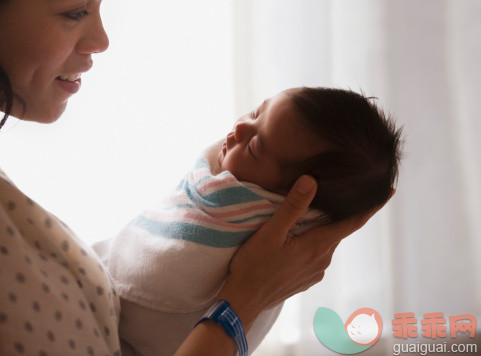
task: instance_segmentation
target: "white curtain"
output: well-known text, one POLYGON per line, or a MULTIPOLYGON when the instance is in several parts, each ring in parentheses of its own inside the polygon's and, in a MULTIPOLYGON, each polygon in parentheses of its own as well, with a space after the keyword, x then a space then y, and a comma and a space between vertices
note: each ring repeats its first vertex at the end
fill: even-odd
MULTIPOLYGON (((313 332, 313 315, 319 306, 333 308, 344 320, 359 307, 375 308, 384 319, 383 340, 364 353, 368 355, 383 355, 392 353, 392 321, 395 313, 414 312, 421 332, 420 322, 425 313, 443 312, 445 316, 473 313, 481 322, 481 144, 479 138, 481 134, 481 1, 349 0, 245 0, 234 2, 235 50, 234 54, 236 111, 239 115, 268 97, 286 88, 298 86, 331 86, 363 91, 370 96, 377 96, 381 105, 404 127, 406 143, 397 193, 388 206, 364 228, 341 244, 322 283, 288 302, 280 319, 256 355, 313 355, 332 354, 316 338, 313 332)), ((428 342, 421 337, 410 341, 428 342)))

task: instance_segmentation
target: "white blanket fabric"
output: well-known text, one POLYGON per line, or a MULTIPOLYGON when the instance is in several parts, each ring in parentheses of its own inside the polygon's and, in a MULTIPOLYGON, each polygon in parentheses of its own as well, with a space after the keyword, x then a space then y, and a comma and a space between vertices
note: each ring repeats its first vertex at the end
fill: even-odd
MULTIPOLYGON (((170 355, 175 351, 199 318, 212 303, 223 284, 227 274, 229 262, 239 246, 256 231, 274 214, 284 197, 264 190, 255 184, 239 182, 229 171, 214 175, 211 168, 213 163, 206 157, 198 160, 194 168, 181 182, 175 191, 154 208, 145 211, 128 225, 113 239, 98 243, 94 248, 110 271, 122 300, 122 317, 120 323, 120 336, 138 352, 148 355, 170 355)), ((262 314, 247 335, 250 353, 259 345, 279 314, 281 305, 262 314)), ((305 214, 293 232, 298 233, 312 226, 313 219, 319 218, 319 213, 312 211, 305 214)), ((123 352, 128 353, 127 347, 123 352)))

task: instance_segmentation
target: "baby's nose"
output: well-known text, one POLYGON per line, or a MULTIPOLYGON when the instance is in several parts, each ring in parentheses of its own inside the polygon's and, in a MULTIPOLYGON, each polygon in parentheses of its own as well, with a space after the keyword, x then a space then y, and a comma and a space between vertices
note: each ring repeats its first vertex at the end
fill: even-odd
POLYGON ((245 139, 247 139, 253 134, 254 128, 248 121, 240 121, 236 123, 234 130, 234 136, 237 142, 240 143, 245 139))
POLYGON ((239 123, 235 125, 234 132, 234 137, 237 143, 239 143, 241 142, 243 137, 242 132, 242 128, 240 124, 239 123))

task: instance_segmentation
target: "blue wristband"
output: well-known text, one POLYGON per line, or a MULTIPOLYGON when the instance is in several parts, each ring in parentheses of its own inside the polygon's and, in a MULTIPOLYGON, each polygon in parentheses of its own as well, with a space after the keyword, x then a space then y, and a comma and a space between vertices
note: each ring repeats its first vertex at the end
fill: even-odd
POLYGON ((214 304, 195 325, 196 326, 205 319, 209 319, 217 323, 221 324, 228 336, 234 339, 238 348, 239 356, 248 356, 248 347, 246 337, 241 320, 238 317, 226 300, 221 299, 214 304))

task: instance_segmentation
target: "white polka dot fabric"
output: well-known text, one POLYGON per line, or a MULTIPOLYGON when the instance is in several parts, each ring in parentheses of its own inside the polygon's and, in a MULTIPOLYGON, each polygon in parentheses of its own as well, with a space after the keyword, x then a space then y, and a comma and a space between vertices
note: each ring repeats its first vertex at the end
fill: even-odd
POLYGON ((17 189, 0 170, 0 355, 121 355, 118 336, 118 319, 120 311, 119 299, 108 274, 92 251, 74 236, 71 230, 59 220, 36 204, 17 189))

